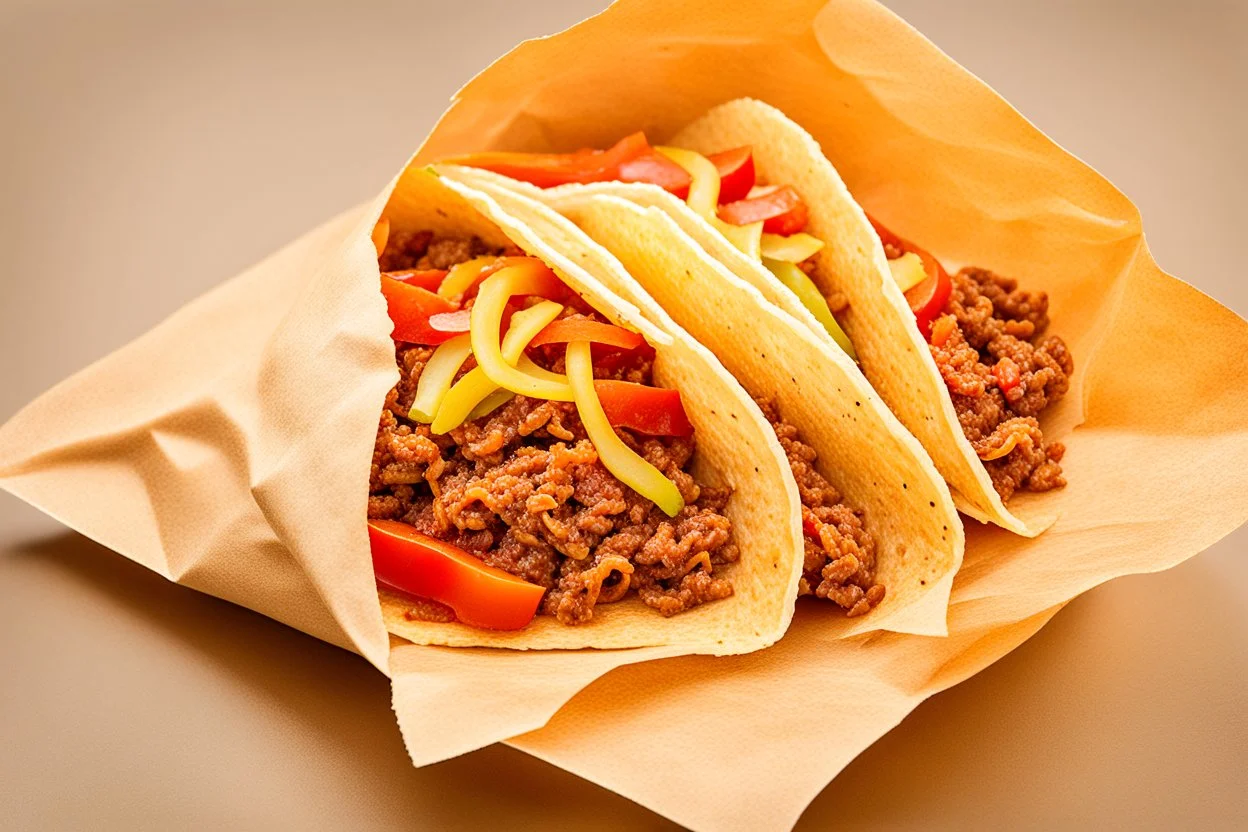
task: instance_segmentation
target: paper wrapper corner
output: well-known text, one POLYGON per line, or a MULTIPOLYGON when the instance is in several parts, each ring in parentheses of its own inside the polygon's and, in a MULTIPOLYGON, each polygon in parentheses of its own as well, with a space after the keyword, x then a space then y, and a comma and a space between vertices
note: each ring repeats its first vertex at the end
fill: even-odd
POLYGON ((814 134, 862 204, 952 262, 985 265, 1050 293, 1054 327, 1070 344, 1077 367, 1073 390, 1045 426, 1068 444, 1066 489, 1041 496, 1061 518, 1034 542, 969 522, 966 557, 951 594, 948 639, 877 633, 846 640, 830 639, 820 606, 803 604, 786 639, 767 651, 733 658, 672 657, 665 650, 526 652, 413 647, 386 638, 373 586, 364 523, 369 460, 382 400, 397 376, 368 233, 389 192, 321 227, 181 311, 144 337, 56 387, 0 429, 0 485, 97 540, 176 581, 239 603, 364 656, 393 677, 395 710, 413 761, 421 765, 503 740, 698 829, 785 829, 835 774, 927 697, 976 673, 1028 638, 1071 598, 1115 576, 1169 568, 1213 543, 1248 517, 1248 323, 1158 268, 1147 252, 1136 207, 1099 175, 1052 143, 1004 101, 884 8, 864 0, 792 0, 784 8, 736 0, 627 0, 565 33, 519 46, 465 87, 417 156, 419 162, 482 149, 562 150, 605 145, 638 128, 661 141, 714 104, 748 94, 778 106, 814 134), (810 720, 810 702, 837 703, 810 720))

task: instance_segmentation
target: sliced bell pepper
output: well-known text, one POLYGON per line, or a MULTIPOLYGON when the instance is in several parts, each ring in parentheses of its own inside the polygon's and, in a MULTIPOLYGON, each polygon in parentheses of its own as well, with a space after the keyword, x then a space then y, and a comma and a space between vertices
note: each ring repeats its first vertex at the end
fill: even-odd
POLYGON ((893 233, 868 214, 868 218, 884 246, 895 248, 907 253, 914 253, 921 259, 927 278, 904 293, 918 326, 924 337, 930 339, 932 323, 940 314, 952 291, 951 279, 937 259, 927 251, 893 233))
POLYGON ((466 332, 445 342, 437 347, 421 372, 417 384, 417 390, 409 415, 410 420, 428 424, 433 421, 441 403, 451 386, 455 376, 471 353, 470 337, 466 332))
POLYGON ((894 280, 903 293, 923 282, 927 277, 923 262, 919 256, 913 252, 906 252, 901 257, 888 260, 890 271, 894 280))
POLYGON ((717 168, 709 159, 695 152, 679 148, 661 146, 654 149, 668 158, 687 172, 692 179, 686 203, 696 212, 704 216, 714 216, 718 202, 721 184, 717 168))
MULTIPOLYGON (((437 435, 445 434, 467 421, 484 400, 500 388, 479 365, 464 375, 445 395, 431 425, 431 432, 437 435)), ((500 358, 513 368, 525 358, 523 351, 531 339, 562 311, 562 306, 552 301, 543 302, 513 315, 511 324, 499 348, 500 358)), ((533 382, 567 386, 563 378, 542 370, 548 375, 540 377, 532 371, 535 366, 530 364, 517 371, 533 382)))
POLYGON ((760 247, 761 256, 768 259, 797 263, 804 261, 815 255, 825 247, 825 242, 811 235, 800 232, 787 236, 765 233, 761 236, 760 247))
POLYGON ((427 345, 438 345, 452 338, 456 333, 434 329, 430 324, 430 316, 456 311, 452 303, 425 289, 382 275, 381 288, 387 302, 389 315, 394 325, 392 336, 395 340, 409 343, 427 345))
MULTIPOLYGON (((508 266, 489 276, 480 285, 476 301, 471 311, 471 336, 473 353, 482 372, 496 386, 535 398, 559 401, 573 401, 573 394, 568 384, 535 377, 518 369, 504 358, 500 343, 500 331, 504 310, 509 299, 516 294, 537 294, 537 283, 554 277, 539 261, 530 261, 531 265, 508 266)), ((517 327, 513 317, 512 330, 517 327)))
POLYGON ((453 301, 458 301, 464 297, 468 291, 472 287, 479 281, 481 273, 487 268, 496 263, 499 258, 495 257, 479 257, 452 266, 445 278, 438 286, 436 290, 439 295, 453 301))
POLYGON ((612 426, 626 428, 643 434, 655 436, 690 436, 694 431, 684 409, 679 391, 673 389, 653 387, 629 382, 612 380, 594 380, 594 389, 608 420, 612 426))
POLYGON ((832 314, 826 300, 809 276, 793 263, 781 261, 763 260, 764 265, 776 276, 778 280, 797 296, 799 300, 825 329, 834 340, 852 359, 857 360, 856 353, 850 340, 832 314))
POLYGON ((709 155, 707 158, 715 165, 720 177, 720 186, 719 203, 733 202, 745 198, 755 184, 756 172, 751 148, 749 145, 709 155))
POLYGON ((686 199, 689 189, 689 177, 684 170, 653 150, 649 150, 645 154, 621 163, 614 175, 607 178, 627 183, 644 183, 656 185, 668 191, 678 198, 686 199))
POLYGON ((687 204, 725 237, 735 247, 752 259, 758 260, 760 256, 760 243, 763 226, 762 222, 741 226, 723 222, 716 213, 721 186, 718 170, 710 160, 692 151, 679 148, 659 147, 655 149, 686 169, 692 179, 687 204))
POLYGON ((797 233, 807 226, 808 218, 808 208, 793 186, 785 185, 781 187, 755 190, 755 195, 726 204, 719 208, 718 215, 722 220, 734 225, 745 225, 761 221, 765 232, 786 236, 797 233))
POLYGON ((644 339, 640 334, 618 326, 585 318, 565 318, 550 322, 528 345, 533 347, 554 343, 565 343, 581 340, 616 347, 623 350, 630 350, 638 348, 644 343, 644 339))
POLYGON ((382 273, 386 276, 404 283, 434 292, 436 292, 448 274, 446 270, 430 270, 411 269, 400 271, 382 273))
POLYGON ((569 384, 573 391, 577 410, 587 434, 594 446, 602 463, 617 479, 657 505, 668 517, 675 517, 685 506, 684 500, 675 484, 654 466, 625 445, 611 425, 596 392, 593 375, 591 347, 588 341, 569 343, 566 353, 566 364, 569 384))
POLYGON ((608 150, 583 150, 572 153, 539 153, 493 152, 480 153, 449 159, 450 163, 485 169, 544 188, 573 183, 585 183, 607 181, 646 182, 658 185, 684 199, 688 192, 689 178, 681 169, 654 152, 643 133, 638 132, 622 139, 608 150))
POLYGON ((471 422, 488 415, 516 396, 508 390, 497 389, 484 398, 468 415, 464 421, 471 422))
POLYGON ((411 594, 441 602, 454 610, 458 620, 470 626, 498 630, 514 630, 523 628, 531 621, 545 592, 544 588, 486 564, 454 545, 420 533, 412 526, 395 521, 369 520, 368 525, 371 551, 376 579, 381 583, 411 594))

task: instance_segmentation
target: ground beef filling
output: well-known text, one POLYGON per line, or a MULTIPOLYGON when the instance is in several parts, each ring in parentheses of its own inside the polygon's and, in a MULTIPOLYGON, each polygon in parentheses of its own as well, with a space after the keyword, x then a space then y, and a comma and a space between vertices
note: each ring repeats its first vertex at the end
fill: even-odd
POLYGON ((861 514, 847 507, 837 491, 814 467, 817 454, 814 449, 799 439, 797 429, 783 420, 772 402, 765 399, 755 399, 771 425, 785 453, 797 484, 802 507, 805 550, 803 573, 799 583, 799 595, 811 595, 832 601, 847 611, 849 618, 864 614, 883 601, 886 588, 875 581, 876 548, 874 540, 863 524, 861 514))
POLYGON ((1017 281, 986 270, 968 267, 952 276, 952 292, 941 316, 933 322, 930 349, 949 390, 964 433, 982 460, 1000 497, 1006 501, 1018 490, 1041 492, 1065 486, 1060 463, 1065 450, 1063 444, 1045 441, 1036 417, 1047 407, 1067 392, 1074 362, 1062 338, 1046 334, 1048 301, 1046 293, 1018 290, 1017 281))
MULTIPOLYGON (((695 450, 693 438, 651 438, 620 429, 621 439, 675 482, 687 505, 674 519, 615 479, 600 462, 573 405, 517 396, 490 414, 440 436, 407 418, 421 373, 434 348, 398 343, 395 350, 401 380, 387 397, 378 431, 370 477, 369 518, 402 520, 424 533, 455 544, 493 566, 548 589, 538 611, 569 625, 590 621, 596 604, 616 602, 631 592, 666 616, 732 595, 731 583, 713 572, 738 558, 730 522, 723 513, 729 491, 699 486, 686 470, 695 450)), ((445 268, 474 257, 501 253, 474 239, 440 239, 429 233, 396 235, 381 257, 382 269, 445 268)), ((595 363, 595 376, 651 384, 652 357, 640 350, 595 363)), ((553 345, 535 350, 533 358, 548 369, 562 370, 562 349, 553 345)), ((568 308, 564 315, 594 315, 593 310, 568 308)), ((470 358, 460 375, 475 365, 470 358)))

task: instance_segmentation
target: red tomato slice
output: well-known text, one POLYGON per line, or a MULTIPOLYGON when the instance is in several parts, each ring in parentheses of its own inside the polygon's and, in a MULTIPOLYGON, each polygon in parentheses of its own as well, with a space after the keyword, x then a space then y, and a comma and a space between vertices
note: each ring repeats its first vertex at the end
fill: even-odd
POLYGON ((437 345, 453 337, 455 333, 436 330, 430 324, 430 317, 437 314, 455 312, 455 306, 449 301, 425 289, 402 282, 386 275, 381 275, 381 290, 386 299, 389 315, 394 325, 392 336, 395 340, 414 344, 437 345))
POLYGON ((786 185, 756 196, 738 200, 721 206, 718 213, 721 220, 734 225, 746 225, 760 221, 764 222, 763 228, 765 232, 787 236, 799 232, 806 226, 808 219, 808 208, 792 187, 786 185))
POLYGON ((627 428, 647 435, 660 436, 689 436, 694 432, 684 409, 679 392, 673 389, 652 387, 629 382, 609 380, 595 380, 594 387, 608 420, 613 426, 627 428))
POLYGON ((456 546, 423 534, 410 525, 393 521, 371 520, 367 522, 376 580, 405 592, 438 601, 451 607, 460 621, 471 626, 497 630, 514 630, 523 628, 531 621, 545 592, 544 588, 490 566, 456 546))
POLYGON ((904 293, 921 332, 930 341, 932 323, 941 313, 951 293, 952 285, 950 277, 936 258, 924 249, 898 236, 868 215, 868 218, 884 246, 895 248, 907 253, 915 253, 922 261, 927 278, 904 293))
POLYGON ((744 146, 708 156, 709 160, 716 165, 720 178, 720 192, 718 200, 720 204, 729 203, 746 198, 755 184, 756 175, 751 146, 744 146))
POLYGON ((382 273, 386 276, 396 280, 431 291, 436 291, 448 272, 444 270, 427 270, 411 269, 400 271, 382 273))
POLYGON ((566 343, 574 341, 588 341, 592 343, 608 345, 625 350, 637 349, 645 342, 641 335, 618 326, 584 318, 567 318, 553 321, 537 334, 528 346, 534 347, 554 343, 566 343))

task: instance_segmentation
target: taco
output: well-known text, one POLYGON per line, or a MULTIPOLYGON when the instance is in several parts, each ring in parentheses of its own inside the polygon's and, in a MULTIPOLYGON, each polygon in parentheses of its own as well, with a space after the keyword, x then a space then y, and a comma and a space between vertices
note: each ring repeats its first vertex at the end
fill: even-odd
POLYGON ((555 154, 484 152, 450 160, 504 175, 527 195, 557 206, 569 191, 614 196, 663 211, 699 246, 816 337, 838 345, 857 361, 879 395, 923 444, 954 493, 959 510, 1025 536, 1037 534, 1053 521, 1042 502, 1029 496, 1065 485, 1060 466, 1064 446, 1044 438, 1038 418, 1067 391, 1074 361, 1061 338, 1047 334, 1047 296, 1019 289, 1016 281, 980 268, 965 268, 950 277, 935 257, 866 217, 813 137, 775 108, 753 99, 739 99, 716 107, 672 137, 668 146, 651 146, 643 133, 627 136, 608 150, 555 154))
POLYGON ((636 306, 659 328, 682 328, 707 347, 737 377, 767 415, 788 460, 802 500, 804 553, 799 595, 832 601, 819 609, 846 611, 828 624, 840 635, 876 629, 943 634, 949 586, 963 555, 963 532, 948 490, 924 451, 876 396, 851 360, 836 346, 803 329, 695 244, 665 213, 584 189, 555 189, 558 212, 521 193, 499 175, 451 165, 434 166, 449 184, 459 182, 483 193, 544 239, 558 240, 613 291, 636 306))
POLYGON ((675 645, 696 652, 723 654, 759 649, 781 637, 792 614, 803 553, 799 499, 782 450, 761 412, 706 350, 676 328, 661 329, 603 286, 555 244, 541 239, 513 217, 476 194, 475 204, 425 171, 411 168, 401 176, 374 234, 401 376, 382 412, 370 476, 369 529, 384 616, 389 631, 415 643, 533 649, 675 645))

